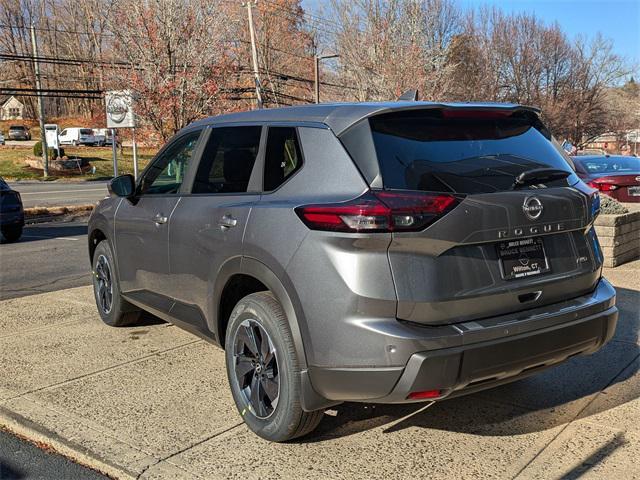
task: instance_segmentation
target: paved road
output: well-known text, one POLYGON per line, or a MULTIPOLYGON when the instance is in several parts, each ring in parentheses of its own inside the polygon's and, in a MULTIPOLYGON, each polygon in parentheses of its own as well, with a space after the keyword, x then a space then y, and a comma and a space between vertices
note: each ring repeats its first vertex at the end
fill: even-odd
POLYGON ((0 244, 0 300, 90 284, 90 268, 87 255, 87 229, 86 222, 79 221, 46 223, 27 226, 20 241, 12 244, 0 244))
POLYGON ((106 479, 106 477, 94 471, 81 466, 62 456, 44 451, 32 444, 0 430, 0 480, 7 480, 47 480, 51 479, 80 480, 106 479))
POLYGON ((97 181, 77 183, 47 182, 13 182, 9 185, 21 194, 23 202, 25 208, 39 206, 53 206, 74 205, 94 203, 108 195, 107 188, 107 182, 103 181, 97 181))
POLYGON ((28 148, 32 148, 34 145, 38 140, 34 139, 28 141, 12 140, 8 140, 6 135, 5 137, 6 141, 7 142, 5 142, 7 146, 16 146, 28 148))

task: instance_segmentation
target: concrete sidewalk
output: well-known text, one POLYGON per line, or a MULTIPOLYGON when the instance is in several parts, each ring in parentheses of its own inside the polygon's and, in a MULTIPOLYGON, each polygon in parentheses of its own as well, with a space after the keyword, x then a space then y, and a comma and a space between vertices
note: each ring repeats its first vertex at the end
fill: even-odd
POLYGON ((383 406, 345 403, 329 411, 315 435, 291 444, 269 444, 249 432, 241 422, 228 389, 222 351, 168 324, 150 324, 139 327, 116 329, 103 326, 96 312, 89 286, 0 302, 0 425, 32 439, 44 443, 82 463, 119 478, 171 479, 178 478, 505 478, 640 478, 640 341, 640 261, 605 272, 618 288, 621 319, 615 339, 596 355, 575 358, 559 367, 514 384, 435 405, 383 406))

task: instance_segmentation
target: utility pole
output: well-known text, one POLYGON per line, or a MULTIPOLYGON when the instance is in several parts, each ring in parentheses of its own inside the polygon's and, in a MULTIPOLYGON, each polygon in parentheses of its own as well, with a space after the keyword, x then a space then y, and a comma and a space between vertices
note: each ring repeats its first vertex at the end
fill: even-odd
POLYGON ((315 102, 316 104, 320 103, 320 87, 319 72, 320 60, 340 57, 336 54, 330 54, 328 55, 316 55, 314 65, 314 75, 315 97, 315 102))
POLYGON ((242 5, 247 7, 248 19, 250 35, 252 55, 252 59, 254 76, 257 102, 258 109, 263 109, 263 104, 261 92, 261 86, 258 68, 257 52, 256 45, 252 11, 252 4, 256 4, 257 0, 249 0, 242 5))
POLYGON ((49 163, 45 129, 43 97, 42 97, 40 73, 39 67, 38 56, 37 42, 34 23, 32 22, 30 28, 34 67, 36 88, 36 92, 38 97, 38 112, 41 135, 43 166, 43 176, 48 178, 48 169, 49 163))

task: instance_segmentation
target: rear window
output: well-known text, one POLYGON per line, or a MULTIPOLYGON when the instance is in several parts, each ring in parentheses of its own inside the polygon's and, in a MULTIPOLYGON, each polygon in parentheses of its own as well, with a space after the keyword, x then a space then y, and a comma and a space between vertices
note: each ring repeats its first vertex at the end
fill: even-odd
POLYGON ((24 131, 27 129, 23 126, 10 126, 9 129, 11 131, 24 131))
POLYGON ((635 157, 627 157, 617 156, 609 157, 601 156, 603 157, 587 158, 577 158, 575 161, 584 172, 593 174, 608 173, 606 174, 618 173, 622 174, 640 172, 640 159, 635 157))
MULTIPOLYGON (((369 119, 375 148, 381 171, 385 188, 459 193, 464 194, 487 193, 511 189, 517 176, 524 171, 541 168, 554 168, 573 172, 572 168, 537 118, 530 114, 517 112, 509 116, 503 116, 489 112, 471 111, 467 114, 458 110, 449 115, 441 110, 412 110, 379 115, 369 119)), ((578 180, 573 175, 566 179, 550 181, 545 186, 566 186, 578 180)), ((542 185, 535 185, 527 188, 536 188, 542 185)))

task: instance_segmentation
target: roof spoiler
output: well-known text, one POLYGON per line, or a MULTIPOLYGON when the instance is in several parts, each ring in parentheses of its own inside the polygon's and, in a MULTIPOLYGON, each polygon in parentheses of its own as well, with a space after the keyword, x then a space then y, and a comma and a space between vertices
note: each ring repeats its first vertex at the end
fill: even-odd
POLYGON ((418 101, 418 90, 416 89, 411 89, 409 90, 408 90, 398 97, 398 101, 418 101))

